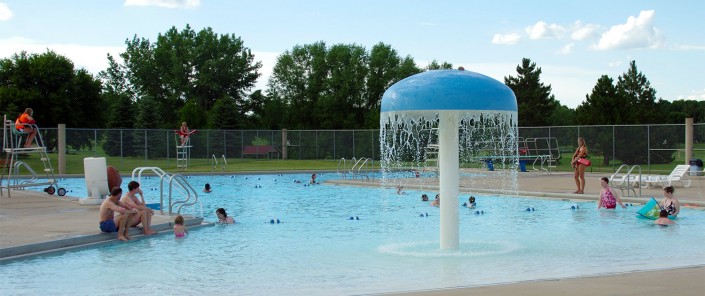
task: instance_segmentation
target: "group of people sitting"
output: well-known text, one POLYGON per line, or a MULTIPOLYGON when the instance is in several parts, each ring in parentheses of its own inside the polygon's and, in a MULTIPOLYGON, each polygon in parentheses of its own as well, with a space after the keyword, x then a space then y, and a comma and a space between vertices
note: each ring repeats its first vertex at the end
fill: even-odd
POLYGON ((101 204, 99 212, 99 227, 101 231, 109 233, 118 232, 118 239, 122 241, 127 241, 131 239, 129 232, 129 228, 142 224, 143 232, 146 236, 158 233, 151 229, 151 222, 154 211, 145 205, 144 200, 144 196, 139 183, 135 181, 131 181, 128 185, 128 192, 124 195, 122 195, 123 190, 118 186, 112 188, 110 194, 101 204), (137 197, 138 193, 142 199, 137 197), (117 216, 114 215, 117 211, 117 216))

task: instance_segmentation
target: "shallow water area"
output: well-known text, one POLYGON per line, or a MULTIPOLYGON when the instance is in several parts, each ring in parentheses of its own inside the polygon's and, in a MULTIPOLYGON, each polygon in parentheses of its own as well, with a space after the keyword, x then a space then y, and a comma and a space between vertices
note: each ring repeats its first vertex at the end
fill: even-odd
MULTIPOLYGON (((439 209, 419 200, 422 193, 432 196, 437 192, 405 189, 407 194, 397 196, 396 189, 366 188, 329 185, 307 185, 310 175, 195 176, 186 179, 197 189, 207 182, 213 186, 213 194, 198 194, 202 204, 193 208, 198 212, 202 206, 206 221, 215 221, 214 209, 223 206, 238 223, 234 225, 217 225, 194 228, 185 239, 177 239, 168 231, 154 237, 96 248, 88 248, 0 264, 0 272, 7 275, 0 282, 0 295, 27 294, 94 295, 140 293, 180 295, 228 293, 242 295, 347 295, 482 285, 527 280, 557 278, 705 264, 705 251, 700 247, 705 238, 705 212, 684 207, 675 226, 659 227, 650 221, 635 218, 637 206, 613 210, 596 210, 596 203, 477 195, 477 209, 460 207, 469 197, 462 194, 458 199, 460 218, 460 248, 450 251, 438 249, 439 209), (668 258, 664 259, 664 250, 668 250, 668 258)), ((158 194, 158 179, 143 179, 143 189, 149 202, 154 202, 158 194)), ((81 180, 60 180, 77 193, 80 189, 81 180)), ((317 179, 339 178, 334 174, 321 174, 317 179)))

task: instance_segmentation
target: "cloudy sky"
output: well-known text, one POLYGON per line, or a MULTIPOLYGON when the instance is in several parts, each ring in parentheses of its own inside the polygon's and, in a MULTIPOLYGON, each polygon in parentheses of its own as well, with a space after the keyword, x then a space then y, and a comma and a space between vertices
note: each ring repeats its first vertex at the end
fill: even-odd
POLYGON ((540 1, 404 0, 263 0, 251 1, 229 0, 81 0, 62 1, 44 0, 0 0, 0 58, 8 58, 22 50, 38 54, 50 49, 71 59, 76 65, 96 74, 107 67, 106 53, 116 56, 125 49, 125 40, 136 36, 156 40, 157 35, 174 26, 181 31, 188 23, 195 31, 210 26, 216 33, 238 35, 264 65, 257 87, 263 90, 277 56, 295 46, 324 40, 329 46, 340 43, 361 45, 369 49, 378 42, 389 44, 403 56, 411 55, 421 67, 434 59, 448 62, 502 81, 505 76, 517 76, 516 67, 523 58, 529 58, 543 69, 542 82, 552 85, 554 95, 563 104, 574 109, 583 101, 601 75, 608 75, 615 80, 627 70, 629 61, 635 60, 640 71, 646 75, 660 98, 671 100, 684 99, 705 100, 705 10, 705 1, 574 1, 544 0, 540 1))

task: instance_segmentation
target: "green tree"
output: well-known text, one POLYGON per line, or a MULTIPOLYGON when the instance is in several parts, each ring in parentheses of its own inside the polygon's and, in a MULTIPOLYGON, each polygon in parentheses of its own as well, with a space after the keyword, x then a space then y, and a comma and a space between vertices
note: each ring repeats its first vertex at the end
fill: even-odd
POLYGON ((597 80, 596 84, 593 88, 591 94, 586 95, 586 100, 581 103, 576 109, 576 114, 579 125, 595 125, 622 124, 629 121, 629 116, 628 112, 624 112, 624 107, 628 104, 622 96, 619 96, 616 88, 613 83, 613 79, 604 74, 597 80))
POLYGON ((374 46, 370 54, 361 46, 340 44, 329 48, 322 41, 311 45, 297 46, 281 55, 278 59, 268 85, 267 98, 264 113, 284 115, 278 126, 293 128, 379 128, 379 110, 381 98, 385 90, 395 82, 421 71, 409 56, 403 59, 388 45, 380 43, 374 46))
MULTIPOLYGON (((576 108, 576 114, 578 123, 582 125, 596 125, 619 124, 626 121, 628 116, 622 109, 626 104, 623 99, 617 94, 617 90, 613 83, 613 79, 604 74, 597 81, 590 94, 586 96, 586 100, 576 108)), ((611 133, 596 133, 591 135, 590 142, 590 146, 591 154, 603 154, 603 165, 608 165, 611 158, 611 153, 614 139, 611 133)))
POLYGON ((551 124, 548 114, 552 114, 560 106, 551 93, 551 85, 545 86, 540 80, 540 76, 542 72, 540 67, 537 68, 535 63, 532 63, 530 59, 524 57, 521 64, 516 69, 518 74, 517 77, 508 76, 504 78, 504 83, 513 90, 517 100, 518 106, 518 117, 520 126, 547 126, 551 124))
POLYGON ((447 62, 443 62, 442 64, 439 64, 435 58, 432 62, 425 67, 425 70, 438 70, 443 69, 447 70, 449 69, 453 69, 453 65, 452 64, 447 62))
POLYGON ((326 60, 330 73, 326 82, 326 90, 316 106, 319 124, 319 128, 330 129, 350 129, 359 127, 367 111, 364 107, 365 82, 368 72, 367 64, 368 57, 365 49, 361 46, 340 44, 332 46, 327 52, 326 60))
POLYGON ((188 101, 180 111, 180 121, 187 122, 190 129, 206 128, 208 125, 208 115, 206 111, 199 105, 194 101, 188 101))
POLYGON ((381 100, 384 93, 390 86, 404 78, 421 72, 422 70, 416 66, 412 58, 408 57, 402 59, 394 49, 389 45, 378 42, 371 50, 369 55, 368 70, 368 76, 366 82, 366 89, 364 107, 367 111, 362 128, 379 129, 379 121, 381 100))
POLYGON ((254 85, 259 75, 258 71, 262 63, 254 61, 254 56, 241 39, 234 35, 218 35, 208 27, 196 33, 188 24, 184 29, 180 31, 173 27, 163 34, 159 34, 156 42, 152 43, 147 39, 134 36, 132 40, 126 40, 127 49, 121 56, 124 62, 123 76, 128 78, 131 92, 135 92, 138 104, 146 97, 151 98, 157 107, 152 111, 159 114, 156 126, 162 128, 172 128, 179 125, 182 120, 180 110, 191 100, 208 112, 220 98, 231 98, 237 107, 236 111, 242 115, 251 111, 244 109, 246 94, 254 85))
POLYGON ((208 120, 209 124, 208 125, 210 129, 238 129, 241 125, 241 118, 237 114, 236 106, 233 100, 229 98, 224 98, 217 100, 210 112, 208 120))
MULTIPOLYGON (((664 100, 657 103, 657 110, 669 110, 667 112, 666 121, 661 123, 682 124, 685 120, 685 118, 693 118, 695 122, 705 122, 705 101, 683 100, 677 100, 670 103, 664 100)), ((662 111, 664 114, 666 111, 662 111)))
POLYGON ((278 57, 268 84, 268 92, 273 99, 282 101, 288 110, 288 117, 282 120, 285 126, 292 128, 318 128, 319 124, 313 111, 316 107, 320 98, 325 90, 328 73, 328 67, 326 61, 327 48, 324 42, 320 41, 313 44, 301 46, 297 45, 291 51, 287 51, 278 57))
MULTIPOLYGON (((93 128, 104 127, 104 117, 101 92, 101 82, 93 77, 83 69, 75 69, 72 61, 49 50, 41 54, 30 54, 23 52, 14 55, 10 58, 0 60, 0 109, 9 112, 8 116, 13 119, 27 107, 33 108, 39 127, 55 127, 61 123, 70 128, 74 127, 88 127, 93 128)), ((76 149, 91 145, 92 137, 77 135, 68 139, 68 145, 76 149)), ((56 146, 56 139, 45 137, 43 143, 51 150, 56 146)))
POLYGON ((637 70, 636 61, 631 61, 628 71, 618 77, 618 81, 616 86, 618 94, 625 100, 628 105, 622 107, 623 112, 626 109, 632 118, 627 122, 635 124, 639 124, 654 123, 659 116, 656 106, 656 91, 650 85, 650 83, 644 74, 637 70))

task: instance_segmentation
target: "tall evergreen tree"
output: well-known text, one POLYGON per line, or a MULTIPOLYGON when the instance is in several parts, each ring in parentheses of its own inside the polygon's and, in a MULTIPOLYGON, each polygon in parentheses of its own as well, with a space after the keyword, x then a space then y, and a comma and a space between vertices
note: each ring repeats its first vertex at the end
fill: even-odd
POLYGON ((629 112, 624 112, 624 109, 627 104, 622 96, 618 95, 617 90, 613 83, 613 79, 606 75, 602 75, 597 81, 590 94, 586 96, 586 100, 579 105, 576 109, 576 114, 579 124, 586 125, 622 124, 630 120, 630 116, 629 112))
POLYGON ((618 77, 618 81, 616 86, 618 94, 627 105, 622 107, 623 112, 626 109, 632 117, 630 121, 625 123, 639 124, 656 123, 659 115, 656 106, 656 91, 651 86, 649 81, 644 74, 637 70, 636 61, 631 61, 629 68, 626 72, 618 77))
POLYGON ((517 100, 518 106, 518 117, 520 126, 546 126, 551 124, 550 117, 559 105, 555 98, 551 93, 551 85, 545 86, 540 80, 540 76, 542 72, 540 67, 538 67, 527 58, 523 58, 521 65, 517 66, 517 77, 507 76, 504 79, 505 84, 513 90, 517 100))

